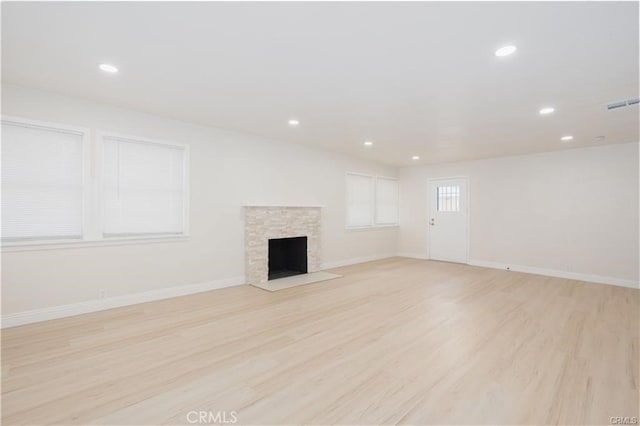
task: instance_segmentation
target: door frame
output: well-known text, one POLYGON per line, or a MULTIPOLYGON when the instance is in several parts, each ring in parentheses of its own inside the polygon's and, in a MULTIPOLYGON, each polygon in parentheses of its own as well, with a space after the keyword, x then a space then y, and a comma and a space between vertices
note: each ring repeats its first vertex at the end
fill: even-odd
POLYGON ((431 260, 431 239, 430 235, 431 231, 431 227, 429 224, 429 219, 431 216, 432 210, 432 201, 430 192, 432 183, 440 181, 455 179, 464 179, 466 182, 466 194, 465 198, 466 204, 466 219, 465 260, 464 264, 469 264, 470 236, 470 180, 469 176, 452 176, 448 177, 428 178, 427 181, 427 258, 431 260))

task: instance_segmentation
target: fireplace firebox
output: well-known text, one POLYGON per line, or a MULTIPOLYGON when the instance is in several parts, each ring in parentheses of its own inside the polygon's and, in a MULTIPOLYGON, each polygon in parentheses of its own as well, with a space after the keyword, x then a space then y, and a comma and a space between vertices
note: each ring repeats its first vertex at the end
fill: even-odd
POLYGON ((269 239, 268 250, 268 280, 272 280, 289 276, 307 273, 307 236, 302 237, 283 238, 275 239, 269 239))

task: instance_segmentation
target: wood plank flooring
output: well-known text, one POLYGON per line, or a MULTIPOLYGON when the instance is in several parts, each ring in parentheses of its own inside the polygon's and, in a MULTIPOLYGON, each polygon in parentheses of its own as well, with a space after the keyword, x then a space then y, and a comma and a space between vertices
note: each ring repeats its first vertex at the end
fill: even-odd
POLYGON ((189 412, 211 412, 213 421, 236 419, 239 424, 608 424, 611 416, 639 416, 639 290, 453 264, 401 258, 394 258, 332 270, 345 277, 275 292, 242 286, 8 329, 2 332, 2 424, 101 424, 106 425, 187 424, 196 417, 189 412))

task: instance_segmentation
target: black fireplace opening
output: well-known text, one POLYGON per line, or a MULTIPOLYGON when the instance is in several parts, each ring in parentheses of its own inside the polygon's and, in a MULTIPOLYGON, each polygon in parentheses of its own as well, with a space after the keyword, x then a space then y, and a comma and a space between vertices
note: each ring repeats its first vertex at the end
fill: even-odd
POLYGON ((268 276, 268 280, 272 280, 289 276, 307 273, 307 236, 303 237, 298 237, 274 239, 269 239, 268 263, 269 267, 268 276))

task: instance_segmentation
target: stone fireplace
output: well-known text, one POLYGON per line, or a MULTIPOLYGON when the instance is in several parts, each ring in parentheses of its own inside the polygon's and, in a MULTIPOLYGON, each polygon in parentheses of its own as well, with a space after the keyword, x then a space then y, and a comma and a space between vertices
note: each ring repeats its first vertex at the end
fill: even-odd
POLYGON ((272 271, 272 279, 297 273, 315 272, 320 270, 321 262, 320 254, 321 208, 313 206, 266 206, 251 205, 244 206, 245 214, 245 272, 247 284, 259 284, 270 280, 269 261, 271 244, 272 267, 277 268, 272 271), (306 270, 301 266, 303 261, 299 251, 303 240, 306 244, 306 270))

